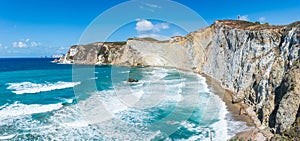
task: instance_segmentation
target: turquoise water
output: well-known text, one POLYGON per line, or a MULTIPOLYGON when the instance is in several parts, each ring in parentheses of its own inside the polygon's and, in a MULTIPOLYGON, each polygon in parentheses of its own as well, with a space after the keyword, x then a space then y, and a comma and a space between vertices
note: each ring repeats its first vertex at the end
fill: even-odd
POLYGON ((96 66, 64 65, 51 63, 51 59, 0 59, 0 139, 13 140, 105 140, 211 140, 225 140, 229 138, 237 132, 246 128, 244 123, 231 120, 230 115, 226 109, 226 107, 219 97, 210 92, 202 76, 172 69, 152 67, 138 68, 134 68, 110 66, 96 66), (129 77, 140 80, 134 83, 127 83, 129 77))

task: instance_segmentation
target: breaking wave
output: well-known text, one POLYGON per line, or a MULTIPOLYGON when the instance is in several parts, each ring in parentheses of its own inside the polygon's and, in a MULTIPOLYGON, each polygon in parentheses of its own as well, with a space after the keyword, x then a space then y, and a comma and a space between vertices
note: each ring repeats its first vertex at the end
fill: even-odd
POLYGON ((15 104, 9 105, 7 104, 1 107, 0 108, 0 119, 10 117, 15 117, 19 116, 28 115, 39 113, 43 113, 48 112, 55 110, 57 110, 63 107, 63 106, 61 103, 57 104, 41 105, 39 104, 30 104, 30 105, 18 103, 18 102, 13 103, 15 104))
POLYGON ((18 94, 32 94, 37 93, 50 91, 62 89, 69 88, 73 87, 80 84, 80 82, 64 82, 58 81, 60 82, 52 83, 46 83, 40 84, 29 82, 14 83, 10 83, 6 84, 8 85, 7 89, 10 90, 12 90, 13 93, 18 94))

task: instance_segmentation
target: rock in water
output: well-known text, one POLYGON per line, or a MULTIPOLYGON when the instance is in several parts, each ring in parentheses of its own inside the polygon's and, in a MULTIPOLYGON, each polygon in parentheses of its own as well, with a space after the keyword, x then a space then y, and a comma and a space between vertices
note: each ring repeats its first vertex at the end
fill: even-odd
POLYGON ((51 62, 56 63, 60 62, 59 61, 58 59, 55 59, 51 62))
POLYGON ((128 82, 138 82, 138 80, 136 79, 130 78, 129 77, 128 82))

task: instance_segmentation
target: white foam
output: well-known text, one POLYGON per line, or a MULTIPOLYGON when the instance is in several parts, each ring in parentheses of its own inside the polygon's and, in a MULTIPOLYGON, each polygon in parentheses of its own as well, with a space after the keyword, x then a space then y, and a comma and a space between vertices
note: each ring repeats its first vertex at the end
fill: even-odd
POLYGON ((86 127, 90 124, 85 120, 78 120, 77 121, 62 123, 62 126, 70 127, 75 128, 86 127))
POLYGON ((7 102, 6 104, 5 104, 2 106, 0 106, 0 110, 1 110, 9 105, 7 102))
POLYGON ((132 94, 135 96, 139 99, 141 99, 141 98, 144 93, 144 91, 142 90, 140 90, 132 94))
POLYGON ((97 80, 99 78, 97 77, 94 77, 90 78, 90 80, 97 80))
POLYGON ((172 95, 166 95, 165 98, 167 101, 174 101, 179 102, 185 99, 184 98, 181 94, 174 94, 172 95))
POLYGON ((130 73, 130 71, 121 71, 123 72, 119 72, 122 73, 130 73))
POLYGON ((113 90, 106 90, 108 91, 103 91, 97 92, 98 95, 99 96, 94 98, 100 98, 100 100, 107 110, 113 113, 114 114, 127 110, 128 108, 124 103, 120 101, 119 97, 117 96, 113 90))
POLYGON ((156 68, 150 72, 145 72, 145 74, 149 74, 150 76, 149 75, 148 79, 153 80, 159 80, 167 76, 169 74, 167 73, 171 71, 170 70, 162 68, 156 68))
MULTIPOLYGON (((53 140, 78 140, 82 139, 101 140, 145 140, 149 138, 156 133, 150 131, 139 128, 139 126, 132 126, 132 124, 128 124, 128 122, 123 120, 121 121, 113 119, 103 122, 96 124, 89 124, 89 121, 84 120, 82 114, 81 116, 81 111, 77 111, 74 107, 76 106, 74 105, 66 107, 54 112, 54 114, 49 121, 56 125, 55 127, 46 129, 42 129, 41 135, 46 137, 54 133, 55 133, 55 136, 49 138, 53 140), (58 128, 59 132, 56 131, 58 128)), ((99 101, 93 101, 96 97, 92 96, 93 98, 87 100, 89 104, 94 105, 99 104, 99 101)), ((138 118, 144 115, 138 111, 137 116, 132 116, 138 118)), ((124 112, 124 114, 127 114, 131 116, 133 115, 128 112, 124 112)), ((30 124, 26 126, 31 126, 30 124)), ((37 123, 32 123, 35 124, 37 123)))
MULTIPOLYGON (((181 123, 182 126, 191 132, 200 133, 192 136, 185 140, 191 141, 196 140, 205 140, 209 141, 211 137, 206 137, 211 135, 213 140, 226 140, 232 137, 228 135, 228 126, 226 118, 226 116, 229 112, 225 104, 220 98, 220 97, 210 92, 210 91, 207 84, 206 83, 206 79, 200 75, 196 75, 198 78, 197 84, 195 81, 192 85, 196 84, 199 86, 198 87, 197 91, 206 93, 210 94, 208 96, 200 95, 200 97, 204 96, 200 99, 203 100, 208 99, 205 101, 201 101, 200 106, 201 111, 203 111, 203 115, 199 117, 199 121, 203 124, 208 124, 206 125, 202 125, 200 126, 195 124, 188 121, 185 121, 181 123), (216 120, 218 121, 212 124, 211 123, 211 122, 216 120)), ((186 86, 190 86, 191 82, 186 82, 186 86)))
MULTIPOLYGON (((204 114, 209 114, 207 115, 202 116, 200 120, 204 120, 205 122, 207 121, 208 126, 200 126, 196 124, 186 121, 181 122, 181 125, 189 131, 197 133, 202 133, 200 134, 196 134, 192 136, 185 140, 191 141, 198 140, 210 141, 210 138, 212 138, 212 140, 226 140, 230 139, 231 135, 230 137, 227 132, 228 128, 227 122, 224 116, 225 115, 228 113, 225 106, 222 105, 222 107, 220 107, 220 111, 217 113, 215 113, 219 116, 215 117, 214 114, 211 114, 208 113, 209 111, 204 112, 204 114), (209 126, 209 121, 217 119, 220 120, 216 122, 210 125, 209 126)), ((213 113, 216 111, 212 111, 212 113, 213 113)))
POLYGON ((61 103, 66 104, 70 104, 75 103, 73 102, 76 100, 72 99, 58 98, 62 101, 64 101, 61 103))
POLYGON ((13 118, 1 119, 0 124, 4 123, 0 127, 7 132, 1 135, 0 136, 1 139, 9 139, 13 138, 16 140, 33 140, 27 135, 39 136, 39 140, 77 140, 88 139, 101 140, 105 140, 104 136, 101 132, 106 128, 100 128, 94 125, 89 125, 83 118, 78 109, 76 105, 66 106, 57 110, 53 111, 53 116, 50 116, 45 123, 34 119, 30 116, 21 116, 14 120, 13 118), (12 135, 16 133, 18 135, 12 135))
MULTIPOLYGON (((184 99, 185 104, 188 105, 190 95, 197 94, 200 92, 209 92, 204 78, 200 76, 198 80, 189 80, 181 79, 163 80, 161 76, 155 77, 147 76, 134 85, 116 84, 115 89, 89 93, 90 97, 82 101, 78 101, 77 105, 63 106, 60 104, 51 106, 47 105, 28 105, 16 103, 12 105, 5 105, 0 107, 0 120, 2 115, 6 115, 10 113, 18 113, 14 116, 25 114, 29 115, 33 111, 39 112, 44 111, 52 111, 53 115, 48 118, 46 124, 33 119, 29 116, 18 117, 18 120, 9 120, 13 118, 8 118, 0 121, 5 125, 11 126, 14 130, 27 132, 27 129, 30 129, 30 133, 40 136, 42 140, 79 140, 83 139, 98 140, 150 140, 160 136, 164 137, 165 133, 158 130, 154 131, 147 128, 148 121, 155 120, 157 111, 156 106, 162 110, 168 110, 168 104, 175 104, 168 101, 181 101, 184 99), (80 108, 80 102, 85 102, 81 105, 87 107, 82 109, 99 110, 94 107, 103 106, 98 109, 107 111, 115 117, 98 124, 93 124, 80 108), (148 100, 146 96, 153 97, 149 100, 162 101, 157 105, 151 105, 150 109, 146 110, 142 110, 137 108, 133 108, 120 97, 123 96, 133 96, 140 100, 148 100), (157 106, 165 106, 165 109, 157 106), (152 82, 149 84, 146 82, 152 82)), ((215 118, 220 120, 212 125, 203 126, 186 121, 182 122, 178 120, 178 123, 190 131, 200 133, 183 140, 211 140, 205 136, 213 130, 213 140, 224 140, 228 139, 227 131, 228 125, 225 119, 227 112, 225 104, 217 97, 207 97, 203 95, 203 103, 199 103, 200 106, 211 103, 205 101, 210 98, 219 105, 220 110, 211 110, 211 111, 219 113, 215 118)), ((167 71, 156 69, 155 76, 158 72, 167 76, 167 71)), ((18 134, 17 138, 27 140, 28 136, 18 134)), ((73 103, 73 99, 60 99, 68 103, 73 103)), ((13 137, 9 134, 16 134, 12 131, 1 137, 13 137)), ((208 114, 209 110, 205 110, 204 114, 208 114)), ((216 106, 208 105, 210 109, 216 106)), ((88 114, 95 114, 95 110, 88 114)), ((100 114, 97 118, 105 116, 100 114)), ((174 124, 171 120, 169 124, 174 124)), ((11 128, 5 126, 5 128, 11 128)))
POLYGON ((193 123, 186 121, 182 121, 180 125, 188 130, 188 131, 197 133, 201 133, 202 134, 197 134, 192 136, 187 139, 179 139, 183 141, 183 140, 187 141, 186 140, 188 141, 201 140, 208 140, 205 136, 210 133, 211 129, 208 127, 199 126, 193 123))
MULTIPOLYGON (((208 112, 211 111, 214 113, 215 113, 214 118, 218 119, 218 121, 214 123, 209 126, 210 127, 213 129, 212 139, 215 140, 226 140, 230 139, 231 136, 229 136, 228 131, 228 122, 227 124, 226 115, 230 112, 227 110, 227 106, 226 106, 224 101, 222 101, 220 97, 214 94, 210 94, 211 98, 209 102, 207 103, 209 104, 207 110, 206 108, 206 113, 210 113, 208 112), (214 109, 216 110, 211 110, 214 109)), ((210 116, 212 116, 211 114, 210 116)))
POLYGON ((70 88, 80 84, 80 82, 64 82, 58 81, 60 82, 52 83, 48 83, 40 84, 29 82, 14 83, 10 83, 6 84, 8 85, 7 89, 12 90, 13 93, 18 94, 31 94, 43 92, 56 90, 61 89, 70 88))
POLYGON ((113 103, 108 103, 108 101, 104 102, 105 108, 109 111, 111 111, 114 115, 118 113, 122 112, 128 109, 128 106, 124 104, 124 103, 119 100, 115 99, 110 99, 112 100, 111 102, 113 103))
POLYGON ((56 110, 57 110, 63 107, 63 105, 61 104, 53 104, 45 105, 33 104, 29 105, 23 104, 16 102, 14 104, 7 106, 0 110, 0 118, 14 117, 18 116, 27 115, 38 113, 42 113, 51 111, 56 110))
POLYGON ((16 135, 12 134, 14 135, 1 136, 0 135, 0 140, 5 140, 14 138, 16 135))

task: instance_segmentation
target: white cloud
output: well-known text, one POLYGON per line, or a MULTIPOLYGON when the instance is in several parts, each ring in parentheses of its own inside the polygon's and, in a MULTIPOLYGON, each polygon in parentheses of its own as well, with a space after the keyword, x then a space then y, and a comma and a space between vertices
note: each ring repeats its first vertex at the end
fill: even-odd
POLYGON ((261 22, 263 22, 267 19, 264 17, 260 17, 259 20, 261 22))
POLYGON ((140 38, 144 38, 148 37, 153 38, 159 40, 166 40, 170 39, 170 37, 159 34, 158 34, 161 30, 168 29, 170 28, 169 23, 161 23, 153 24, 151 21, 143 19, 137 19, 136 28, 134 29, 136 29, 138 33, 138 37, 140 38))
POLYGON ((153 31, 158 32, 162 29, 168 29, 169 28, 169 24, 167 23, 161 23, 154 25, 153 30, 153 31))
POLYGON ((8 47, 9 46, 5 46, 0 43, 0 48, 2 48, 7 49, 8 47))
POLYGON ((155 12, 156 9, 161 8, 163 7, 160 6, 155 4, 147 3, 142 3, 144 2, 140 3, 143 4, 138 7, 141 9, 143 9, 151 12, 155 12))
POLYGON ((138 19, 137 18, 136 29, 139 32, 146 32, 150 31, 155 32, 160 32, 161 29, 167 29, 169 28, 169 24, 167 23, 159 23, 154 25, 151 21, 148 20, 138 19))
POLYGON ((27 48, 28 47, 26 43, 21 41, 17 42, 13 42, 12 45, 13 43, 13 47, 20 48, 27 48))
POLYGON ((243 16, 238 15, 239 19, 238 17, 238 20, 249 21, 248 15, 241 15, 243 16))
POLYGON ((172 36, 183 36, 185 35, 179 32, 175 32, 175 34, 174 32, 172 36))
POLYGON ((56 53, 61 54, 65 53, 68 49, 68 47, 64 47, 62 46, 56 50, 56 53))
POLYGON ((20 48, 35 47, 39 46, 40 45, 42 44, 34 41, 30 42, 29 43, 30 39, 28 38, 24 40, 23 38, 21 41, 17 41, 12 43, 13 47, 20 48))
POLYGON ((35 42, 31 42, 31 47, 35 47, 40 45, 40 43, 35 42))
POLYGON ((138 22, 136 24, 136 30, 139 32, 147 31, 151 31, 152 30, 154 26, 151 21, 145 20, 138 20, 138 22))
POLYGON ((162 8, 159 6, 154 4, 146 3, 144 4, 147 6, 153 8, 162 8))
POLYGON ((163 41, 164 40, 169 40, 170 38, 170 37, 162 35, 156 34, 144 34, 137 36, 140 38, 144 38, 148 37, 153 38, 157 40, 163 41))

